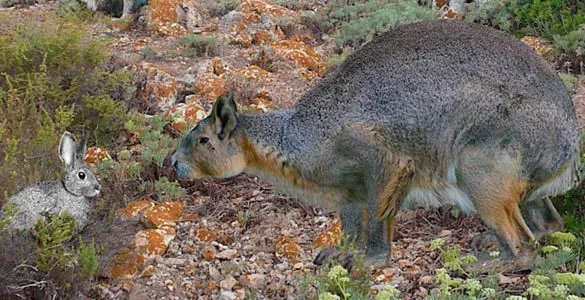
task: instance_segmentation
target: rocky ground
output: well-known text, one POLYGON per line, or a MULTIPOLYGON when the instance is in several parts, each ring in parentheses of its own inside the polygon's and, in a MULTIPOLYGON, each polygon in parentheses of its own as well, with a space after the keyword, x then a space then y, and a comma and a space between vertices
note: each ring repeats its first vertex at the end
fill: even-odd
MULTIPOLYGON (((314 273, 317 267, 311 263, 319 249, 339 242, 340 225, 334 215, 314 207, 307 207, 295 200, 281 195, 257 179, 242 175, 228 180, 205 180, 190 183, 189 196, 185 199, 160 203, 144 198, 129 202, 118 214, 122 223, 134 224, 121 242, 125 248, 112 257, 99 283, 92 289, 96 297, 108 299, 179 299, 200 297, 204 299, 285 298, 304 298, 299 283, 304 274, 314 273)), ((293 10, 261 0, 244 0, 237 9, 218 16, 211 16, 209 7, 198 2, 175 0, 151 0, 140 17, 132 23, 113 21, 88 24, 88 33, 109 40, 109 46, 118 59, 145 76, 144 95, 155 103, 153 113, 175 114, 173 125, 179 133, 204 117, 209 111, 214 100, 225 91, 235 90, 243 109, 260 111, 293 105, 295 99, 317 83, 328 72, 326 60, 333 52, 331 38, 326 35, 316 36, 304 26, 295 26, 303 15, 323 8, 318 2, 293 10), (180 43, 181 39, 194 35, 214 38, 219 45, 200 49, 180 43), (201 55, 187 55, 187 51, 202 51, 201 55)), ((472 237, 486 229, 478 217, 453 216, 448 213, 421 211, 402 212, 398 217, 391 268, 371 271, 373 291, 387 282, 397 287, 405 299, 423 298, 433 287, 433 270, 440 266, 437 253, 428 249, 431 240, 440 237, 467 250, 472 237)), ((521 289, 526 281, 524 274, 502 274, 499 283, 510 291, 521 289)), ((31 14, 40 14, 54 9, 54 2, 13 10, 31 14)), ((585 90, 582 86, 574 99, 581 116, 585 106, 585 90)))

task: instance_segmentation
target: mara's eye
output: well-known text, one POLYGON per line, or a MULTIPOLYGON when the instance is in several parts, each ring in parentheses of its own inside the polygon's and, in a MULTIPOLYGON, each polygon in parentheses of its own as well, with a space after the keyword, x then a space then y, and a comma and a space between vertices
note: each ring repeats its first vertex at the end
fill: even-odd
POLYGON ((86 178, 86 174, 83 172, 79 172, 78 174, 78 178, 82 180, 84 180, 86 178))
POLYGON ((201 137, 203 138, 200 138, 199 142, 200 144, 204 144, 208 142, 209 140, 209 138, 205 137, 201 137))

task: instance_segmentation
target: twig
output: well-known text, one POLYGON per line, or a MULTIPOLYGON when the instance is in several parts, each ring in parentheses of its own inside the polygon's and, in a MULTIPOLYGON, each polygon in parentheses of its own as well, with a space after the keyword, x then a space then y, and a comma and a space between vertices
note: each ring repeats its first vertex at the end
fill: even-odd
POLYGON ((35 281, 34 283, 28 284, 21 286, 16 287, 14 286, 10 286, 10 289, 17 290, 15 291, 22 290, 23 290, 30 287, 42 287, 48 283, 45 281, 35 281))

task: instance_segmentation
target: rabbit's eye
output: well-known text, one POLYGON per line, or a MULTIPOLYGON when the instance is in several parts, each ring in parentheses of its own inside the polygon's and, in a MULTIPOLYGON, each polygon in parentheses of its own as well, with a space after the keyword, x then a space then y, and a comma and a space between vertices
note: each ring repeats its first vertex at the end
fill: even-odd
POLYGON ((208 142, 209 140, 209 138, 205 137, 201 137, 203 138, 200 138, 199 142, 200 144, 204 144, 208 142))
POLYGON ((79 172, 78 174, 78 178, 82 180, 84 180, 86 178, 86 174, 83 172, 79 172))

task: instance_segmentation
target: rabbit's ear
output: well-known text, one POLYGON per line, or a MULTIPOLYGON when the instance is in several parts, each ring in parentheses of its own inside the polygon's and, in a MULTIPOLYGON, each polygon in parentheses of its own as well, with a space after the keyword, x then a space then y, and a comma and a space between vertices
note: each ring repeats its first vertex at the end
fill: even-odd
POLYGON ((74 166, 76 151, 76 145, 74 136, 70 133, 66 131, 61 137, 59 151, 59 155, 62 161, 65 165, 67 169, 72 169, 74 166))
POLYGON ((76 157, 78 161, 83 161, 84 159, 87 147, 88 133, 87 135, 87 131, 84 135, 83 139, 77 144, 76 153, 76 157))

